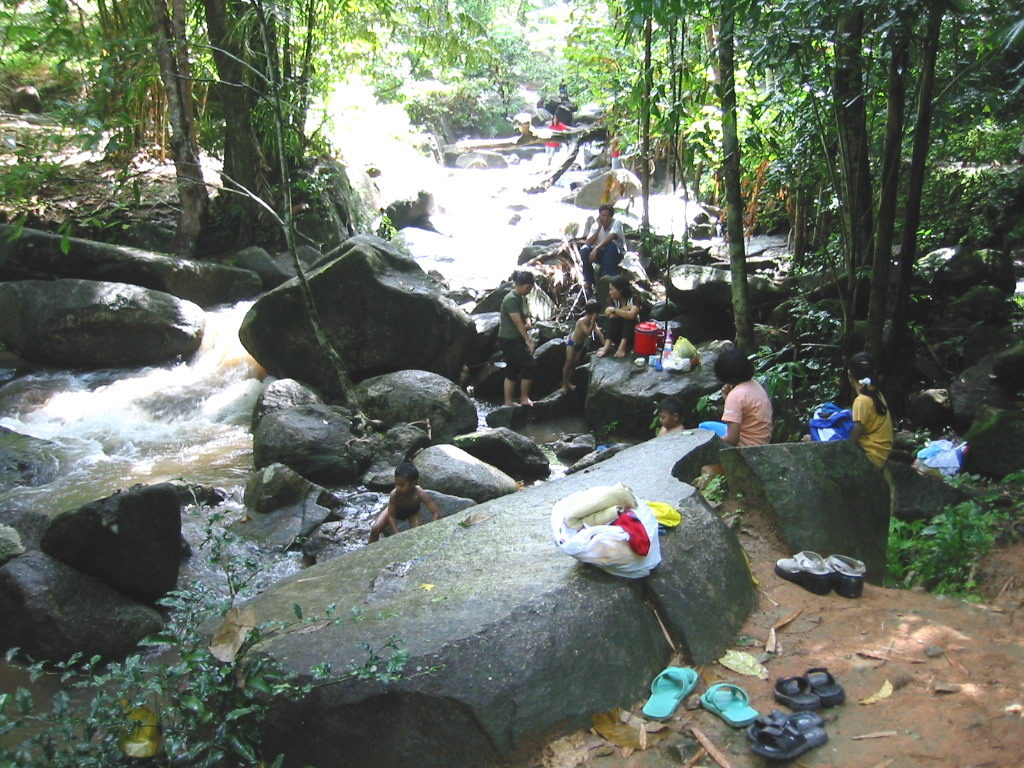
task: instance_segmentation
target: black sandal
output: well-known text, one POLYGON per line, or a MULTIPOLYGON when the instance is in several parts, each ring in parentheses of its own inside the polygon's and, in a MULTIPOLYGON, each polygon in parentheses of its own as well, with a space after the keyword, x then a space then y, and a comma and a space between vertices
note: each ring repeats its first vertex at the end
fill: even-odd
POLYGON ((761 716, 747 730, 748 737, 752 742, 757 741, 757 731, 766 727, 774 727, 782 729, 789 728, 799 731, 814 748, 827 742, 828 737, 824 727, 824 720, 817 712, 807 711, 792 713, 786 713, 779 710, 774 710, 769 713, 761 716))
POLYGON ((806 737, 794 728, 786 727, 767 726, 762 728, 751 727, 748 731, 748 737, 751 742, 751 749, 754 753, 769 759, 778 760, 790 760, 806 752, 813 747, 806 737))
POLYGON ((780 678, 776 680, 774 688, 774 697, 776 701, 795 711, 817 710, 823 706, 819 695, 812 691, 810 683, 805 677, 794 676, 780 678))
POLYGON ((845 691, 832 674, 826 667, 808 669, 804 676, 809 684, 812 692, 820 699, 822 707, 830 707, 842 704, 845 700, 845 691))

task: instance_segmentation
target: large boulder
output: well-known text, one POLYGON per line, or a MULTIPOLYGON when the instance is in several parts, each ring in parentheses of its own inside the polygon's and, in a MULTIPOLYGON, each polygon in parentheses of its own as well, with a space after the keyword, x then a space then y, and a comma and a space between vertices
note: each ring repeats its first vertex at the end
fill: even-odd
POLYGON ((942 389, 926 389, 913 394, 909 399, 907 410, 907 416, 913 423, 926 428, 942 429, 952 423, 953 414, 948 390, 942 389))
POLYGON ((564 465, 569 465, 594 451, 596 447, 596 441, 593 435, 587 434, 578 434, 565 437, 553 443, 551 447, 557 459, 564 465))
POLYGON ((345 408, 313 404, 293 407, 271 413, 261 420, 253 435, 253 461, 257 470, 275 463, 281 463, 310 480, 325 485, 340 485, 352 482, 359 478, 369 463, 377 442, 376 438, 365 431, 358 418, 345 408))
POLYGON ((9 101, 12 111, 16 114, 23 112, 38 114, 43 113, 42 102, 38 91, 33 85, 15 87, 10 93, 9 101))
POLYGON ((1017 410, 1005 410, 983 406, 979 411, 965 438, 969 446, 965 459, 965 469, 971 472, 999 478, 1024 469, 1024 412, 1017 410))
POLYGON ((494 354, 496 349, 500 322, 500 312, 494 312, 475 314, 471 316, 475 326, 476 332, 467 352, 467 365, 479 365, 489 360, 494 354))
POLYGON ((510 429, 502 427, 483 430, 458 436, 452 440, 452 444, 480 460, 514 476, 530 478, 546 477, 550 472, 549 461, 537 444, 529 438, 510 429))
POLYGON ((269 290, 296 276, 294 266, 289 264, 279 257, 275 258, 264 249, 257 246, 249 246, 234 254, 232 258, 234 266, 254 272, 258 275, 264 288, 269 290))
POLYGON ((362 481, 365 486, 371 490, 390 491, 394 486, 394 471, 398 465, 407 461, 418 451, 430 445, 430 439, 424 430, 410 424, 398 424, 388 429, 383 436, 373 456, 370 467, 364 475, 362 481))
POLYGON ((959 295, 979 285, 995 286, 1007 294, 1013 293, 1015 286, 1012 264, 1012 260, 995 250, 973 250, 960 247, 947 247, 935 250, 918 259, 915 268, 916 274, 927 282, 953 295, 959 295))
POLYGON ((578 385, 576 389, 564 394, 560 389, 541 399, 534 401, 533 407, 501 406, 488 413, 485 420, 488 426, 516 428, 531 423, 537 423, 582 413, 584 388, 578 385))
POLYGON ((0 426, 0 494, 16 486, 36 486, 46 484, 56 477, 58 469, 58 460, 52 443, 15 432, 0 426))
MULTIPOLYGON (((731 313, 731 273, 728 269, 690 264, 683 264, 671 267, 666 288, 667 299, 676 306, 687 310, 700 312, 717 311, 731 313)), ((762 278, 748 278, 749 301, 752 308, 777 303, 782 293, 768 281, 762 278)))
POLYGON ((1002 381, 996 377, 994 370, 996 355, 990 355, 983 358, 976 364, 963 371, 954 379, 949 388, 950 402, 953 414, 953 424, 960 431, 968 429, 984 407, 1007 409, 1013 408, 1017 402, 1013 390, 1003 385, 1002 381))
POLYGON ((408 656, 406 670, 431 669, 431 674, 410 674, 388 683, 352 678, 313 690, 307 698, 280 702, 267 720, 267 750, 286 754, 286 766, 329 765, 338 768, 408 766, 410 754, 422 768, 458 768, 495 764, 530 752, 553 733, 589 725, 591 715, 642 698, 671 652, 647 599, 653 602, 667 629, 695 665, 711 662, 729 648, 755 601, 755 589, 736 537, 688 486, 671 477, 672 466, 699 438, 677 434, 630 448, 590 472, 532 487, 316 566, 270 587, 247 605, 266 621, 288 621, 298 603, 307 615, 321 614, 329 604, 368 606, 360 622, 312 624, 308 631, 277 635, 260 648, 297 677, 326 661, 338 670, 366 661, 364 643, 375 649, 397 636, 408 656), (614 577, 566 556, 551 543, 550 505, 573 491, 619 482, 628 483, 640 497, 669 502, 682 511, 682 525, 661 538, 663 563, 646 584, 614 577))
POLYGON ((479 503, 515 492, 518 486, 515 480, 500 470, 479 460, 453 445, 443 444, 426 448, 414 457, 413 462, 419 471, 420 477, 419 484, 425 488, 452 495, 470 498, 479 503))
POLYGON ((194 261, 138 249, 64 236, 26 228, 18 233, 13 225, 0 225, 0 280, 70 278, 125 283, 164 292, 204 307, 226 303, 232 303, 257 295, 262 289, 262 280, 252 271, 205 261, 194 261))
MULTIPOLYGON (((337 251, 337 257, 306 275, 324 332, 354 379, 410 368, 426 370, 457 379, 474 330, 468 316, 441 294, 437 286, 416 263, 376 237, 359 236, 348 239, 337 251)), ((272 376, 297 378, 330 395, 337 394, 338 382, 312 330, 298 283, 294 279, 265 294, 252 307, 243 320, 238 336, 246 348, 272 376)))
POLYGON ((12 559, 0 568, 0 648, 18 647, 32 659, 65 660, 78 651, 88 657, 95 654, 108 658, 122 657, 133 650, 139 640, 159 630, 163 624, 160 615, 152 608, 133 601, 99 581, 37 550, 12 559))
POLYGON ((945 508, 969 500, 970 496, 965 492, 941 480, 922 474, 906 464, 890 461, 887 468, 892 494, 892 515, 898 519, 906 521, 927 520, 943 512, 945 508))
POLYGON ((253 430, 267 414, 302 405, 322 404, 322 400, 314 391, 294 379, 278 379, 269 383, 258 397, 253 410, 252 423, 253 430))
POLYGON ((252 516, 231 526, 235 532, 246 539, 256 543, 264 550, 278 552, 284 551, 311 534, 325 522, 338 519, 343 502, 336 495, 314 484, 310 484, 307 492, 292 502, 252 516))
POLYGON ((1007 389, 1019 392, 1024 389, 1024 344, 1019 344, 1010 349, 1004 351, 997 354, 993 362, 993 372, 1000 384, 1007 389))
POLYGON ((674 396, 683 404, 683 422, 695 426, 697 401, 703 396, 717 391, 722 386, 711 371, 718 352, 711 348, 702 348, 701 353, 701 365, 694 371, 684 373, 680 372, 657 371, 652 366, 635 367, 631 355, 622 360, 609 357, 593 358, 590 365, 590 380, 586 391, 585 414, 588 425, 595 430, 610 429, 619 434, 636 437, 651 437, 658 404, 666 396, 674 396))
POLYGON ((434 196, 429 192, 422 189, 402 199, 396 200, 385 206, 385 211, 392 225, 398 230, 408 227, 415 227, 431 229, 430 216, 434 213, 435 207, 434 196))
POLYGON ((450 380, 438 374, 420 370, 404 370, 367 379, 351 391, 352 400, 371 418, 382 421, 388 427, 401 423, 429 422, 428 435, 435 441, 445 441, 456 435, 474 430, 479 422, 476 407, 466 393, 450 380))
POLYGON ((742 493, 746 502, 762 509, 773 518, 792 552, 811 550, 823 555, 842 554, 862 560, 867 566, 867 581, 880 585, 886 573, 890 510, 890 490, 882 472, 869 461, 863 451, 851 440, 824 443, 799 443, 723 449, 718 454, 731 490, 742 493))
POLYGON ((41 550, 68 565, 103 582, 116 591, 142 602, 153 603, 176 587, 181 559, 181 501, 178 489, 167 483, 150 486, 136 486, 55 517, 42 537, 41 550))
POLYGON ((46 364, 71 368, 133 367, 163 363, 195 354, 200 345, 205 322, 203 311, 196 305, 162 292, 127 284, 63 279, 50 281, 26 280, 0 284, 0 340, 20 355, 46 364))
POLYGON ((262 514, 270 513, 280 508, 298 503, 315 490, 318 494, 323 489, 281 463, 273 463, 251 474, 244 489, 243 503, 246 508, 262 514))

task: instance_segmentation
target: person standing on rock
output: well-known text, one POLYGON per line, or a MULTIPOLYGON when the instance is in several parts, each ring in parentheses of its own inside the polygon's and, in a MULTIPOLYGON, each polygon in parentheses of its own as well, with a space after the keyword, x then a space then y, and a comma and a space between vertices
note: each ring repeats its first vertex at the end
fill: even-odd
POLYGON ((504 386, 504 402, 506 406, 522 405, 533 406, 529 394, 537 363, 533 355, 535 345, 529 334, 530 320, 526 296, 532 291, 535 281, 533 274, 527 271, 517 271, 513 277, 514 287, 503 300, 500 306, 500 319, 498 337, 498 346, 505 363, 504 386), (520 401, 515 402, 516 381, 520 382, 520 401))

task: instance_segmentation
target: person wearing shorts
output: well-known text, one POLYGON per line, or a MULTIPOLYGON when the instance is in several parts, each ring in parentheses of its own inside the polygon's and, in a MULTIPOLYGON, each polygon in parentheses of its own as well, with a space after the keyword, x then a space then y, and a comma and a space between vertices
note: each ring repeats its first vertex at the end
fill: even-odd
POLYGON ((498 339, 498 346, 505 363, 504 402, 506 406, 522 405, 529 406, 534 405, 529 395, 537 363, 533 355, 534 343, 529 335, 530 319, 526 297, 533 289, 535 281, 532 272, 520 271, 513 276, 514 287, 501 303, 498 339), (516 402, 515 393, 517 381, 520 385, 520 400, 516 402))

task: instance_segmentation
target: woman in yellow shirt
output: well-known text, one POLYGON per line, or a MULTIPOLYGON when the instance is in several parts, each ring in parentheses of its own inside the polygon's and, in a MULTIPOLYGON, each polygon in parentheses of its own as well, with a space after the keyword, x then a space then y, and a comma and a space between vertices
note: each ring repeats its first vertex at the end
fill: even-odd
POLYGON ((873 463, 880 468, 884 467, 893 447, 893 425, 891 415, 884 398, 878 389, 874 359, 864 352, 855 355, 849 360, 847 373, 850 382, 857 394, 852 407, 854 425, 849 438, 855 441, 873 463))

